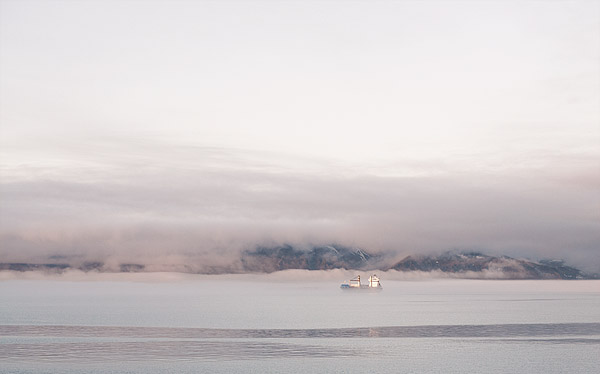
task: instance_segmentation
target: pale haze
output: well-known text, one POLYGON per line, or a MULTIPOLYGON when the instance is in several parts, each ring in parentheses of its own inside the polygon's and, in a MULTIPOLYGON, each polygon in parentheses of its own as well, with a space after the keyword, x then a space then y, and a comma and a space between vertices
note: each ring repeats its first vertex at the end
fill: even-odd
POLYGON ((0 9, 0 262, 38 262, 54 256, 70 256, 86 260, 170 264, 198 261, 217 265, 229 263, 240 252, 261 245, 304 245, 336 243, 399 256, 459 249, 537 259, 557 258, 590 271, 600 271, 600 1, 354 1, 148 1, 0 1, 0 9))

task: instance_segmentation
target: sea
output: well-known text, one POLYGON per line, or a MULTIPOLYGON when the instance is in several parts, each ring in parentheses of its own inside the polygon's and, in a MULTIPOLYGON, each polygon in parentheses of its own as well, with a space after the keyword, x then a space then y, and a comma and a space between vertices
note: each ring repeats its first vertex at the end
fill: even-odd
POLYGON ((292 271, 272 274, 234 275, 198 275, 167 273, 145 274, 49 274, 5 273, 0 276, 0 373, 389 373, 600 373, 600 280, 515 280, 409 279, 381 275, 382 291, 342 290, 339 286, 348 273, 292 271))

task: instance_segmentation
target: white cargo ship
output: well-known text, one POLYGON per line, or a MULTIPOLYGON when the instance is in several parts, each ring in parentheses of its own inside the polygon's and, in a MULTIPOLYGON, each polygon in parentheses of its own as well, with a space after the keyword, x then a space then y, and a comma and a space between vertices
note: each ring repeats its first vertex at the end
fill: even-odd
POLYGON ((348 283, 343 283, 340 287, 345 290, 357 290, 361 289, 376 290, 381 290, 382 288, 379 278, 374 274, 369 277, 369 284, 362 284, 361 282, 360 275, 359 275, 352 279, 350 279, 348 283))

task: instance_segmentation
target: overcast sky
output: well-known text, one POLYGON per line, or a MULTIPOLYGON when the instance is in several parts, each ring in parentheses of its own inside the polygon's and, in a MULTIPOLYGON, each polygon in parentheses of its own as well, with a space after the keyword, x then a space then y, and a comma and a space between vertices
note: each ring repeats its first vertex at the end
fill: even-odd
POLYGON ((86 258, 176 262, 191 256, 203 261, 224 262, 230 254, 264 243, 338 243, 398 254, 463 249, 539 258, 556 256, 600 271, 600 1, 583 1, 29 1, 0 0, 0 261, 30 261, 53 255, 75 255, 86 258))

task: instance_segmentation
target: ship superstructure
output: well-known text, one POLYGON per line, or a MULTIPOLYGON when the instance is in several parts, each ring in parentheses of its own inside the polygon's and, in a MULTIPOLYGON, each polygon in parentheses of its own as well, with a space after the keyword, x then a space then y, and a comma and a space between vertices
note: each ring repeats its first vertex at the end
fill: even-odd
POLYGON ((381 288, 381 286, 380 279, 374 274, 369 277, 369 288, 381 288))
POLYGON ((361 284, 360 274, 350 280, 346 283, 344 283, 340 286, 342 289, 349 290, 363 289, 370 290, 382 290, 380 279, 374 274, 369 277, 369 284, 361 284))

